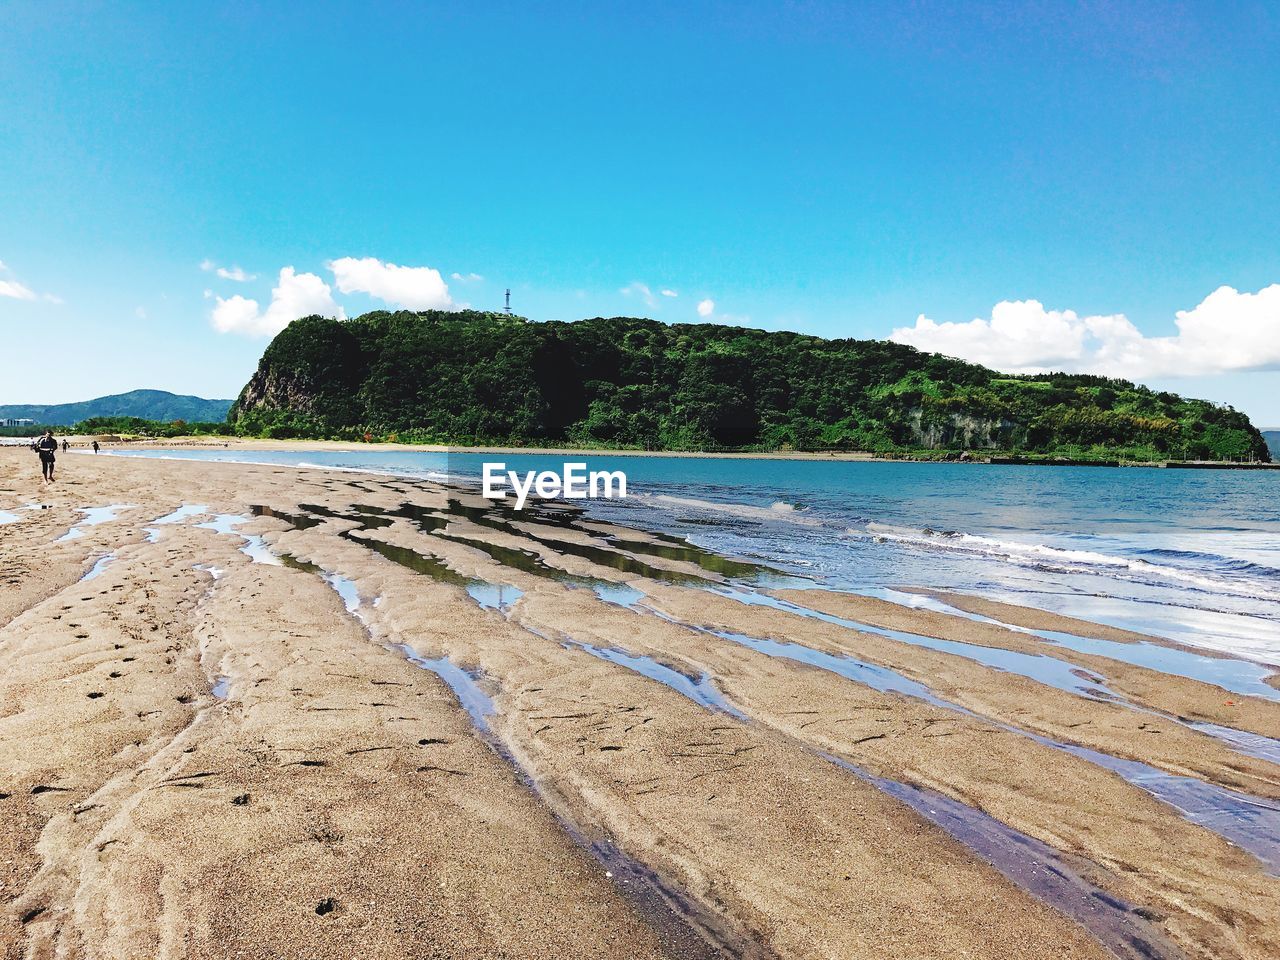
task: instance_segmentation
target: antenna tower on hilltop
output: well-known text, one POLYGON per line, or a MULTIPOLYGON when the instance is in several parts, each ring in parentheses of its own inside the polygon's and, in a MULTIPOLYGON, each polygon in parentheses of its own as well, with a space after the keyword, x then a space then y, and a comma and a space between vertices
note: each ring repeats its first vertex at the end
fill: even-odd
POLYGON ((510 303, 510 298, 511 292, 508 287, 505 292, 505 300, 504 313, 508 315, 512 315, 512 311, 510 303))

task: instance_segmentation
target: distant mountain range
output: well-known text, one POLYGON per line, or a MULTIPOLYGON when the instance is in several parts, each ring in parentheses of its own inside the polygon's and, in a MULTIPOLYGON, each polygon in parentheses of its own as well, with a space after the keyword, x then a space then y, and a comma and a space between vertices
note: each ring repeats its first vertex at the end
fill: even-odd
POLYGON ((1270 451, 1273 461, 1280 462, 1280 428, 1273 430, 1262 430, 1262 435, 1270 451))
POLYGON ((189 422, 220 422, 225 420, 232 401, 228 399, 206 399, 194 396, 173 394, 165 391, 144 389, 78 402, 49 405, 15 404, 0 406, 0 420, 12 418, 30 418, 38 424, 70 426, 89 417, 129 416, 162 421, 183 420, 189 422))

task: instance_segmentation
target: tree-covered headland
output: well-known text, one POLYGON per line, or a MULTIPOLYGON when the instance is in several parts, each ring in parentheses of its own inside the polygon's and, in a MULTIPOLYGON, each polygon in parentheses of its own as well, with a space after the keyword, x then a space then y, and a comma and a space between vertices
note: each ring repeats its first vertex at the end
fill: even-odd
POLYGON ((449 444, 603 447, 678 450, 842 449, 886 453, 983 451, 1075 458, 1268 460, 1267 446, 1245 415, 1230 408, 1099 376, 1056 374, 1015 376, 886 341, 839 340, 710 324, 671 324, 625 317, 537 323, 506 315, 471 311, 375 312, 345 321, 313 316, 294 321, 271 342, 228 416, 237 433, 276 437, 370 439, 449 444))

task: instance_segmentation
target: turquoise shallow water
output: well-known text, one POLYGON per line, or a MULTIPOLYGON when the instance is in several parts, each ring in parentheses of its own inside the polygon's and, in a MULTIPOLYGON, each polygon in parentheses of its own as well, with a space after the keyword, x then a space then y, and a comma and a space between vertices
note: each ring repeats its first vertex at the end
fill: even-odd
MULTIPOLYGON (((953 589, 1040 607, 1280 663, 1280 472, 1201 471, 746 459, 581 456, 590 469, 624 470, 631 495, 624 501, 588 501, 591 515, 679 535, 710 549, 765 562, 838 589, 873 590, 908 584, 953 589)), ((566 457, 540 454, 455 454, 390 451, 373 448, 354 451, 131 450, 128 454, 321 466, 478 482, 483 462, 501 461, 514 470, 561 469, 566 457)))

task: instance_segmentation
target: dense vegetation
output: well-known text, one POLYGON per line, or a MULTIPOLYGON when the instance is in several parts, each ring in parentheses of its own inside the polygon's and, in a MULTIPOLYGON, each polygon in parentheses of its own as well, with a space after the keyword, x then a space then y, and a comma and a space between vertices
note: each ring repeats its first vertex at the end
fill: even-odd
POLYGON ((1073 457, 1267 459, 1267 447, 1257 430, 1237 411, 1116 380, 1084 375, 1006 376, 977 365, 883 341, 837 340, 708 324, 668 326, 648 319, 620 318, 538 323, 488 312, 375 312, 345 322, 312 316, 293 322, 270 345, 228 416, 238 433, 281 437, 393 439, 418 442, 691 449, 855 449, 881 452, 986 450, 1073 457))
POLYGON ((37 435, 43 433, 45 429, 53 429, 54 433, 60 436, 65 433, 70 432, 70 428, 62 425, 50 424, 42 424, 40 425, 28 425, 17 427, 0 427, 0 438, 33 438, 37 435))
POLYGON ((71 429, 75 434, 88 435, 112 435, 169 438, 181 436, 221 435, 234 435, 235 431, 233 425, 225 421, 217 422, 188 422, 182 419, 163 421, 134 417, 117 416, 113 417, 94 417, 79 422, 71 429))
POLYGON ((211 422, 189 422, 182 420, 154 420, 136 417, 117 416, 113 417, 92 417, 78 422, 73 425, 43 424, 18 427, 0 427, 0 437, 19 438, 33 438, 50 428, 57 438, 66 435, 168 438, 191 436, 232 436, 236 434, 235 426, 227 421, 211 422))
POLYGON ((107 396, 80 402, 50 405, 0 405, 0 419, 13 418, 29 418, 42 425, 71 424, 95 417, 132 417, 158 421, 184 420, 190 422, 214 422, 224 420, 231 404, 230 400, 209 400, 194 396, 177 395, 160 390, 135 390, 123 394, 107 396))

